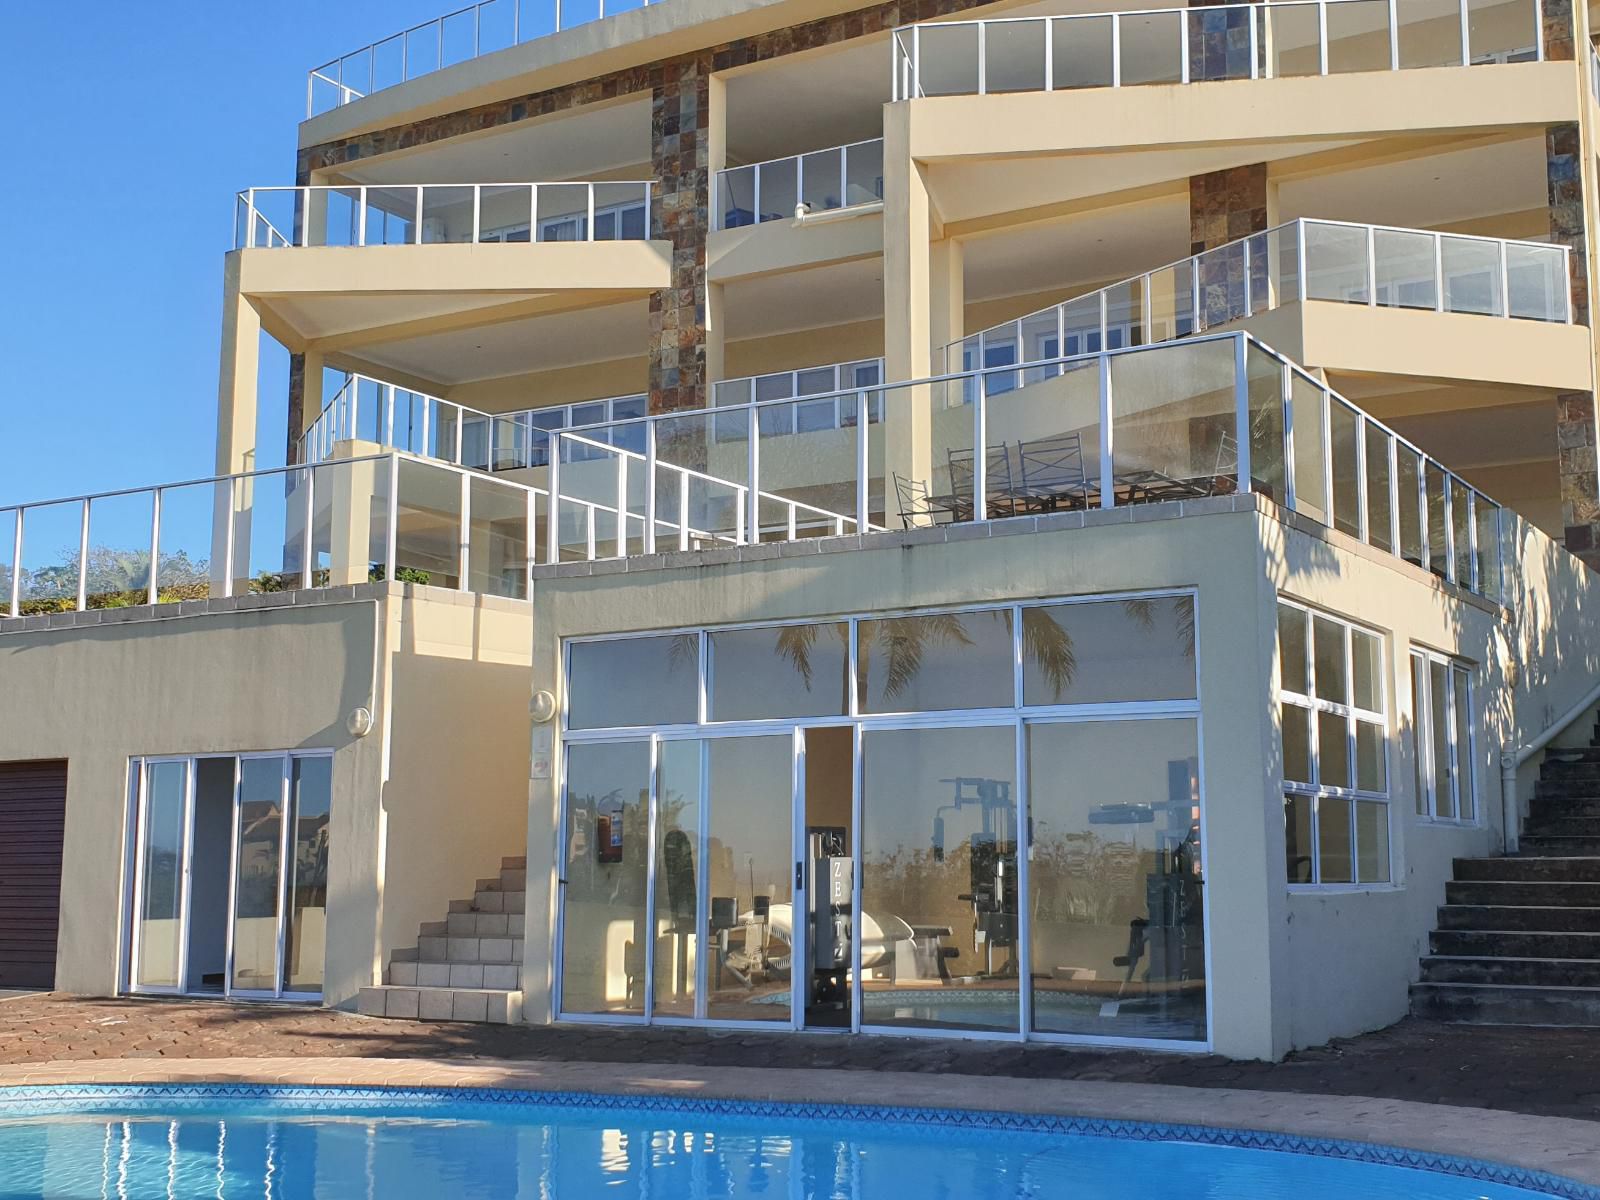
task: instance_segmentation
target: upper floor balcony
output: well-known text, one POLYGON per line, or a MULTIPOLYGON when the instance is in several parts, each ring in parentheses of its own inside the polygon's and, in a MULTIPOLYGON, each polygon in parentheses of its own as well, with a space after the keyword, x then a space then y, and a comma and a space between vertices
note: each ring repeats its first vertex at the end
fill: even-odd
POLYGON ((841 146, 728 168, 716 173, 711 207, 716 229, 727 229, 830 211, 882 204, 884 192, 883 141, 881 137, 841 146))
POLYGON ((150 488, 26 504, 0 511, 0 615, 30 616, 391 579, 525 597, 531 565, 1016 519, 1063 523, 1126 520, 1138 506, 1165 502, 1207 510, 1215 499, 1251 492, 1483 596, 1501 596, 1502 510, 1480 490, 1242 330, 1037 364, 1021 386, 1006 390, 982 386, 995 371, 963 372, 896 385, 851 387, 836 397, 843 420, 818 426, 800 416, 818 397, 789 398, 646 416, 551 432, 543 485, 524 483, 394 451, 150 488))
POLYGON ((1414 68, 1543 61, 1541 12, 1536 0, 1459 4, 1449 0, 1274 0, 1270 3, 927 22, 898 28, 893 35, 893 99, 994 94, 1405 70, 1414 68))
POLYGON ((237 194, 234 248, 349 247, 455 244, 508 244, 538 242, 637 241, 649 239, 651 185, 650 181, 566 181, 509 183, 319 186, 250 188, 237 194))
POLYGON ((1588 388, 1587 331, 1570 328, 1569 249, 1563 245, 1301 218, 986 329, 943 347, 942 370, 997 369, 985 378, 990 388, 1014 388, 1029 372, 998 370, 1066 356, 1164 342, 1246 322, 1256 330, 1267 314, 1282 312, 1268 334, 1275 345, 1291 347, 1296 361, 1349 370, 1588 388), (1503 324, 1470 332, 1455 323, 1422 323, 1421 313, 1498 319, 1503 324), (1386 313, 1401 322, 1387 338, 1373 337, 1386 313), (1401 343, 1404 355, 1390 354, 1387 343, 1401 343), (1352 326, 1352 316, 1368 320, 1364 326, 1352 326))
POLYGON ((315 116, 398 84, 475 58, 655 2, 660 0, 484 0, 405 30, 341 56, 308 71, 306 117, 315 116))

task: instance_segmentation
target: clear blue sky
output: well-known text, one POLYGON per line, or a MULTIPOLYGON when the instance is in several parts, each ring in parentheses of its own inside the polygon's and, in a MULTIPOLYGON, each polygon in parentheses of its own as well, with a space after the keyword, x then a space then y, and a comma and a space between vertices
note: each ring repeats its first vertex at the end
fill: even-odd
MULTIPOLYGON (((16 0, 4 4, 7 51, 0 98, 12 119, 0 149, 0 504, 209 475, 212 470, 223 254, 231 246, 234 194, 247 186, 293 183, 297 125, 304 115, 306 70, 458 6, 450 0, 282 0, 257 4, 228 0, 82 0, 75 4, 16 0)), ((282 461, 285 355, 263 356, 262 466, 282 461)))

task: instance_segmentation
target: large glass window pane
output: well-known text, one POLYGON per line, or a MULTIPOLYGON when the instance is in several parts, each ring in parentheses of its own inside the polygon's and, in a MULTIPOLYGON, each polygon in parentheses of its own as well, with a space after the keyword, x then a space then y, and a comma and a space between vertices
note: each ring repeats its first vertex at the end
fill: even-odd
POLYGON ((1356 725, 1356 789, 1368 792, 1387 792, 1386 752, 1386 741, 1383 727, 1374 723, 1357 720, 1356 725))
POLYGON ((1444 287, 1444 310, 1453 313, 1472 313, 1497 316, 1502 315, 1501 275, 1499 243, 1485 239, 1445 236, 1441 240, 1442 271, 1444 287))
POLYGON ((1516 318, 1563 322, 1567 316, 1567 294, 1568 284, 1566 258, 1561 247, 1506 243, 1506 265, 1509 300, 1509 316, 1516 318))
POLYGON ((1205 1037, 1205 963, 1200 871, 1200 816, 1195 723, 1182 720, 1032 724, 1027 727, 1031 822, 1030 885, 1033 1027, 1040 1032, 1198 1040, 1205 1037))
POLYGON ((1326 6, 1328 74, 1388 70, 1390 63, 1387 0, 1347 0, 1326 6))
POLYGON ((1011 609, 1001 609, 859 621, 858 628, 858 684, 861 708, 865 714, 1011 706, 1014 702, 1013 655, 1011 609))
POLYGON ((880 138, 846 147, 846 206, 869 203, 883 200, 883 143, 880 138))
POLYGON ((1462 43, 1460 23, 1460 8, 1446 0, 1394 0, 1398 38, 1399 66, 1403 69, 1462 65, 1462 43))
POLYGON ((323 986, 326 938, 332 757, 320 756, 293 758, 291 766, 291 794, 293 813, 289 917, 284 964, 284 991, 295 993, 320 993, 323 986))
POLYGON ((1237 421, 1234 348, 1232 341, 1181 343, 1113 358, 1110 366, 1114 428, 1114 481, 1117 504, 1232 493, 1237 481, 1237 421))
POLYGON ((1349 719, 1341 715, 1319 711, 1316 715, 1318 750, 1319 783, 1325 787, 1350 788, 1352 784, 1350 766, 1349 719))
POLYGON ((569 644, 568 722, 571 729, 695 723, 698 716, 698 634, 689 633, 569 644))
POLYGON ((1448 667, 1442 662, 1428 660, 1430 706, 1429 721, 1435 808, 1434 815, 1442 819, 1455 819, 1457 813, 1452 782, 1452 760, 1450 740, 1451 726, 1449 707, 1448 667))
POLYGON ((1480 594, 1497 599, 1501 594, 1500 507, 1480 494, 1475 497, 1474 511, 1476 526, 1477 590, 1480 594))
POLYGON ((721 228, 732 228, 755 223, 756 218, 754 194, 756 167, 752 165, 725 170, 719 173, 717 180, 717 192, 721 215, 721 228))
POLYGON ((1357 801, 1356 806, 1357 880, 1362 883, 1390 883, 1389 820, 1389 804, 1370 801, 1357 801))
POLYGON ((707 911, 707 1016, 713 1020, 788 1020, 790 1012, 793 923, 793 851, 790 838, 793 806, 793 738, 785 735, 708 740, 709 818, 705 867, 709 899, 707 911))
POLYGON ((923 96, 974 94, 978 93, 979 55, 979 26, 974 23, 935 23, 924 25, 918 32, 919 47, 915 82, 923 96))
POLYGON ((1006 727, 867 731, 863 737, 863 802, 860 954, 862 970, 862 1020, 865 1025, 1017 1031, 1021 1019, 1017 975, 1017 847, 1014 728, 1006 727))
POLYGON ((1376 422, 1369 421, 1365 423, 1366 459, 1365 463, 1368 530, 1367 537, 1369 544, 1386 551, 1393 551, 1393 535, 1392 528, 1393 506, 1391 494, 1392 474, 1389 454, 1392 438, 1376 422))
POLYGON ((528 517, 529 513, 528 493, 517 489, 498 485, 487 479, 473 478, 470 482, 469 578, 467 586, 470 591, 517 598, 526 597, 529 541, 528 517))
POLYGON ((1193 597, 1179 596, 1054 605, 1022 610, 1023 698, 1025 704, 1109 703, 1128 701, 1193 699, 1195 695, 1195 614, 1193 597))
POLYGON ((848 661, 849 623, 835 622, 726 631, 709 633, 710 721, 755 720, 844 715, 848 712, 849 686, 848 661))
POLYGON ((1345 666, 1344 627, 1338 623, 1319 616, 1314 619, 1314 639, 1315 695, 1320 699, 1341 704, 1349 703, 1349 689, 1345 666))
POLYGON ((396 580, 452 588, 460 587, 461 492, 459 473, 404 458, 397 460, 399 493, 396 508, 397 528, 395 532, 396 580))
POLYGON ((1419 566, 1423 563, 1424 545, 1420 512, 1422 459, 1415 449, 1396 443, 1396 498, 1399 538, 1399 554, 1407 561, 1419 566))
POLYGON ((1435 309, 1437 299, 1435 241, 1432 234, 1376 228, 1373 233, 1376 286, 1375 302, 1380 306, 1426 309, 1435 309))
POLYGON ((1426 658, 1413 654, 1411 658, 1411 711, 1413 727, 1413 757, 1416 812, 1423 817, 1430 814, 1429 759, 1430 749, 1428 743, 1431 713, 1427 700, 1429 676, 1426 658))
POLYGON ((1180 26, 1185 14, 1175 12, 1123 14, 1120 21, 1121 82, 1124 86, 1149 83, 1178 83, 1182 78, 1182 38, 1180 26))
POLYGON ((1280 662, 1280 678, 1282 690, 1309 695, 1307 668, 1308 613, 1301 609, 1281 604, 1278 608, 1278 635, 1280 662))
POLYGON ((1446 509, 1447 486, 1445 472, 1436 464, 1429 460, 1425 465, 1425 479, 1427 522, 1427 540, 1430 571, 1441 578, 1446 576, 1448 568, 1448 538, 1450 529, 1446 509))
POLYGON ((1471 489, 1456 477, 1450 476, 1447 481, 1450 495, 1450 513, 1452 548, 1452 562, 1451 579, 1462 587, 1471 589, 1472 580, 1471 536, 1473 526, 1471 508, 1471 489))
POLYGON ((1327 524, 1327 483, 1325 462, 1323 417, 1326 393, 1315 381, 1296 370, 1291 372, 1290 402, 1292 429, 1295 496, 1295 510, 1327 524))
POLYGON ((1454 716, 1454 773, 1457 800, 1456 813, 1462 821, 1476 820, 1475 801, 1475 775, 1472 758, 1472 716, 1467 672, 1459 667, 1451 669, 1452 687, 1452 704, 1454 716))
POLYGON ((1362 630, 1351 629, 1354 694, 1353 705, 1376 713, 1384 711, 1384 681, 1382 671, 1382 644, 1379 638, 1362 630))
POLYGON ((183 879, 187 822, 188 763, 184 762, 159 762, 146 764, 144 819, 140 830, 141 888, 139 915, 138 959, 132 976, 137 987, 172 988, 180 986, 180 963, 183 941, 183 879))
POLYGON ((1280 705, 1282 756, 1283 760, 1283 776, 1286 781, 1309 784, 1313 782, 1311 768, 1311 746, 1310 725, 1312 717, 1311 710, 1287 703, 1280 705))
POLYGON ((1352 852, 1352 802, 1348 798, 1321 796, 1317 800, 1317 821, 1319 882, 1325 884, 1354 883, 1352 852))
POLYGON ((1362 488, 1359 470, 1360 423, 1354 409, 1338 401, 1331 401, 1330 424, 1334 519, 1334 528, 1352 536, 1360 536, 1360 500, 1362 488))
POLYGON ((985 91, 990 94, 1009 92, 1043 90, 1045 78, 1045 19, 1027 21, 1019 20, 992 22, 985 29, 985 91))
POLYGON ((1313 3, 1276 3, 1262 7, 1256 11, 1265 28, 1268 72, 1273 77, 1316 75, 1320 73, 1320 41, 1318 7, 1313 3))
POLYGON ((702 786, 702 744, 701 740, 662 740, 658 753, 655 908, 654 1013, 659 1016, 694 1017, 702 946, 698 934, 698 904, 705 864, 698 848, 702 786))
POLYGON ((1313 798, 1303 794, 1286 794, 1284 805, 1287 879, 1290 884, 1310 884, 1315 882, 1315 867, 1312 826, 1313 798))
POLYGON ((1113 80, 1113 46, 1111 17, 1102 15, 1080 15, 1055 20, 1052 32, 1054 62, 1052 81, 1055 89, 1109 87, 1113 80))
POLYGON ((275 756, 268 758, 245 758, 240 761, 235 864, 231 989, 237 991, 275 992, 278 978, 277 955, 284 812, 284 758, 275 756))
POLYGON ((1286 503, 1282 363, 1252 342, 1247 347, 1247 399, 1249 418, 1251 488, 1280 504, 1286 503))
POLYGON ((649 759, 649 744, 643 740, 623 743, 570 745, 566 751, 565 841, 561 849, 561 872, 564 878, 561 974, 561 1010, 567 1013, 643 1014, 646 965, 649 759))
MULTIPOLYGON (((1368 244, 1366 227, 1308 221, 1302 224, 1306 273, 1305 288, 1307 299, 1346 302, 1365 304, 1369 302, 1368 244)), ((1340 8, 1348 7, 1356 0, 1347 0, 1340 8)))

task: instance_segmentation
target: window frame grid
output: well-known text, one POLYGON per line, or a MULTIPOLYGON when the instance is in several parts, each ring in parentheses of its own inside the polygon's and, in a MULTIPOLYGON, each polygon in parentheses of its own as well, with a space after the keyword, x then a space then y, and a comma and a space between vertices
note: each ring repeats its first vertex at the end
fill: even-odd
POLYGON ((1293 709, 1308 713, 1308 753, 1311 781, 1290 780, 1280 766, 1281 791, 1284 796, 1286 829, 1288 797, 1301 795, 1310 801, 1309 849, 1313 877, 1308 881, 1285 880, 1290 893, 1321 893, 1340 891, 1397 890, 1393 829, 1393 765, 1391 757, 1386 641, 1381 631, 1279 595, 1278 606, 1303 613, 1305 618, 1305 676, 1309 692, 1295 692, 1283 685, 1281 663, 1277 693, 1281 733, 1284 710, 1293 709), (1350 881, 1322 881, 1322 840, 1320 820, 1323 798, 1350 802, 1350 881), (1325 699, 1317 695, 1315 637, 1315 621, 1320 618, 1339 627, 1342 635, 1343 666, 1350 702, 1325 699), (1388 835, 1386 839, 1387 880, 1360 879, 1359 803, 1383 803, 1388 835), (1354 635, 1358 631, 1374 639, 1378 648, 1377 679, 1384 711, 1366 709, 1355 704, 1354 635), (1352 786, 1344 787, 1322 783, 1320 716, 1324 714, 1343 718, 1346 742, 1346 768, 1352 786), (1360 722, 1376 725, 1381 735, 1384 791, 1359 788, 1357 741, 1360 722))
POLYGON ((1413 700, 1411 750, 1414 768, 1413 779, 1419 789, 1414 810, 1418 824, 1448 828, 1483 828, 1483 818, 1477 781, 1477 737, 1473 719, 1474 663, 1413 643, 1408 652, 1413 700), (1456 816, 1438 815, 1439 792, 1435 769, 1431 667, 1443 666, 1446 683, 1444 718, 1446 727, 1451 796, 1456 816), (1467 743, 1466 750, 1467 776, 1464 792, 1459 765, 1462 760, 1457 735, 1461 725, 1458 715, 1460 683, 1465 685, 1467 743), (1464 816, 1464 803, 1471 808, 1471 816, 1464 816))

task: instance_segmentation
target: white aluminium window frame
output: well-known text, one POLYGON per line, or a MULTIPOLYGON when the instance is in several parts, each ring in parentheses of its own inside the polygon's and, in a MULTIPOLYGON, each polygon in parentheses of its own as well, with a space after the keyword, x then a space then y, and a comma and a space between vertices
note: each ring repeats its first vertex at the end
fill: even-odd
POLYGON ((1388 651, 1383 632, 1279 595, 1278 610, 1287 609, 1303 613, 1306 624, 1304 676, 1308 684, 1308 692, 1295 692, 1284 685, 1281 668, 1278 694, 1280 725, 1287 710, 1307 712, 1309 780, 1291 780, 1283 773, 1281 789, 1285 796, 1303 796, 1310 800, 1310 881, 1287 880, 1290 892, 1313 892, 1391 890, 1400 888, 1395 861, 1392 800, 1393 786, 1390 746, 1388 651), (1350 846, 1351 881, 1323 882, 1320 809, 1325 798, 1350 802, 1350 846), (1342 637, 1343 671, 1350 702, 1320 697, 1315 676, 1316 652, 1316 623, 1319 619, 1339 627, 1342 637), (1387 879, 1360 879, 1360 803, 1382 803, 1384 812, 1387 879), (1366 709, 1355 704, 1354 635, 1358 632, 1375 640, 1378 650, 1377 680, 1383 709, 1366 709), (1325 714, 1343 719, 1345 730, 1345 761, 1349 786, 1330 785, 1322 780, 1321 715, 1325 714), (1362 722, 1379 728, 1384 788, 1380 790, 1359 788, 1358 730, 1362 722))
MULTIPOLYGON (((1210 868, 1198 620, 1194 632, 1195 695, 1192 699, 1025 705, 1021 609, 1071 604, 1113 603, 1147 599, 1187 599, 1198 608, 1197 591, 1181 587, 1133 592, 1033 598, 1021 601, 876 610, 863 613, 634 631, 568 638, 562 644, 563 697, 571 697, 571 648, 577 644, 679 636, 695 636, 696 712, 692 723, 570 728, 568 704, 562 704, 555 782, 558 799, 558 846, 565 847, 569 837, 566 756, 575 746, 648 745, 649 845, 645 894, 648 913, 654 913, 661 745, 673 741, 778 735, 794 738, 791 845, 797 868, 804 855, 805 729, 840 728, 852 731, 852 827, 863 829, 863 741, 869 733, 896 730, 990 727, 1014 729, 1016 764, 1014 808, 1020 842, 1031 842, 1027 731, 1032 725, 1182 719, 1194 722, 1198 778, 1201 879, 1210 868), (940 614, 1003 614, 1011 614, 1012 704, 986 708, 863 713, 858 674, 860 621, 940 614), (848 622, 846 665, 848 686, 844 713, 824 716, 713 720, 710 706, 714 665, 709 639, 716 633, 848 622)), ((859 940, 853 941, 850 1031, 915 1037, 1088 1045, 1135 1049, 1209 1051, 1214 1028, 1213 941, 1209 892, 1202 888, 1202 926, 1205 931, 1206 1035, 1203 1040, 1125 1038, 1034 1031, 1031 990, 1021 986, 1019 1029, 995 1031, 874 1024, 863 1015, 859 940)), ((699 997, 695 1018, 655 1013, 653 946, 646 944, 646 981, 637 1013, 569 1012, 565 1010, 566 880, 558 867, 554 986, 555 1011, 560 1022, 597 1025, 692 1025, 703 1028, 793 1031, 804 1029, 805 939, 796 938, 788 1020, 758 1021, 706 1018, 699 997)), ((1032 924, 1026 903, 1020 906, 1018 944, 1023 979, 1030 978, 1032 924)), ((862 839, 853 836, 854 882, 852 927, 861 929, 862 839)), ((1018 850, 1019 888, 1029 887, 1027 854, 1018 850)), ((702 768, 701 834, 711 811, 703 798, 710 775, 702 768)), ((792 891, 793 912, 804 911, 807 901, 803 884, 792 891)), ((697 896, 698 918, 704 928, 705 896, 697 896)))
POLYGON ((1473 666, 1465 661, 1413 644, 1409 653, 1413 702, 1412 723, 1412 747, 1417 815, 1421 824, 1479 828, 1482 822, 1478 800, 1476 739, 1473 715, 1473 666), (1443 669, 1446 691, 1444 702, 1446 780, 1437 779, 1437 740, 1441 735, 1434 722, 1432 667, 1443 669), (1448 812, 1441 812, 1440 800, 1447 791, 1451 804, 1448 812), (1460 733, 1465 726, 1467 746, 1460 746, 1460 733))

